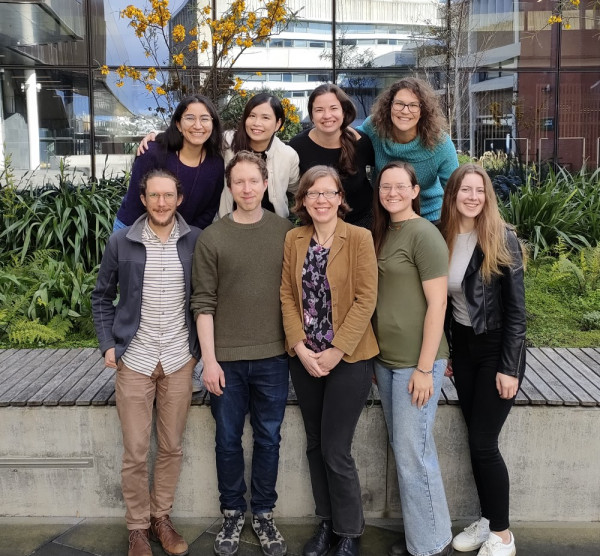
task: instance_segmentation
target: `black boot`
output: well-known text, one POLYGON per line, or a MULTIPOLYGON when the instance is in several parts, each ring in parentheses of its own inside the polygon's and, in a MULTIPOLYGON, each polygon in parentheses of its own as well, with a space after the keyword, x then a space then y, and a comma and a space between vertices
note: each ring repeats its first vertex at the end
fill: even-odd
POLYGON ((360 537, 340 537, 340 540, 334 549, 333 556, 359 556, 359 545, 360 537))
POLYGON ((333 532, 331 520, 322 520, 314 534, 305 545, 303 549, 303 556, 326 556, 331 547, 338 541, 338 536, 333 532))

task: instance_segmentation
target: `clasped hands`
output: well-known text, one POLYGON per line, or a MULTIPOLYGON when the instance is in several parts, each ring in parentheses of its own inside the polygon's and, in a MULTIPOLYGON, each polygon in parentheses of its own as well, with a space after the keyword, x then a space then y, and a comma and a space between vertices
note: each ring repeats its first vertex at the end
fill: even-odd
POLYGON ((330 348, 318 353, 313 351, 305 345, 303 341, 299 341, 294 347, 294 349, 305 369, 310 375, 317 378, 327 376, 330 372, 342 359, 344 352, 338 348, 334 347, 330 348))

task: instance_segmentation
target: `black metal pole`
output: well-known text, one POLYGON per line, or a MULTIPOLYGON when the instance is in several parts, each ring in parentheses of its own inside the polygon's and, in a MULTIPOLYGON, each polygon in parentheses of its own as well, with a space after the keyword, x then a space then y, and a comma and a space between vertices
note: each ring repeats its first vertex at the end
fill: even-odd
POLYGON ((86 36, 88 56, 87 65, 89 96, 90 130, 91 179, 96 181, 95 143, 95 111, 94 104, 95 100, 94 95, 94 70, 90 58, 93 52, 91 4, 91 0, 87 0, 85 4, 86 14, 86 36))
POLYGON ((557 171, 559 167, 559 141, 560 119, 559 109, 560 105, 560 93, 561 71, 561 53, 562 31, 562 24, 558 22, 555 26, 557 30, 557 34, 555 58, 556 69, 555 76, 555 80, 554 111, 554 136, 553 147, 552 164, 555 171, 557 171))
POLYGON ((332 0, 332 11, 333 9, 332 18, 332 82, 336 84, 337 78, 337 63, 336 54, 337 50, 336 45, 337 28, 336 21, 336 13, 337 9, 336 4, 336 0, 332 0))

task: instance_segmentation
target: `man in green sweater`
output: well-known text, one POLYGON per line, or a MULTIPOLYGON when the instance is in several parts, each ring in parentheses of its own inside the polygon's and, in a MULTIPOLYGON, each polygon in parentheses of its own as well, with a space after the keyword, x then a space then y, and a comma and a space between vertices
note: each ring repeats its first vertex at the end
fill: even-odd
POLYGON ((264 554, 268 556, 284 556, 287 551, 286 543, 274 524, 273 511, 277 497, 275 489, 278 470, 281 421, 284 415, 288 391, 288 362, 285 350, 279 292, 285 235, 292 226, 290 222, 262 208, 261 203, 267 187, 267 168, 262 158, 247 151, 239 151, 226 168, 226 180, 236 205, 235 210, 206 228, 197 241, 193 262, 191 307, 194 312, 204 365, 203 380, 211 399, 211 410, 216 423, 216 460, 220 505, 223 516, 222 527, 215 540, 214 551, 218 556, 229 556, 237 553, 246 510, 242 437, 246 412, 250 412, 254 441, 251 478, 251 494, 252 526, 258 537, 264 554))

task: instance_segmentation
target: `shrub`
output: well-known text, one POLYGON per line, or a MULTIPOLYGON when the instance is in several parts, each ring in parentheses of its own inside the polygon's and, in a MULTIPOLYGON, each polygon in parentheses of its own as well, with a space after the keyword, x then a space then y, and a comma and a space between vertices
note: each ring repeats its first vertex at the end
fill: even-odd
POLYGON ((583 314, 581 321, 582 330, 600 330, 600 311, 594 311, 583 314))

